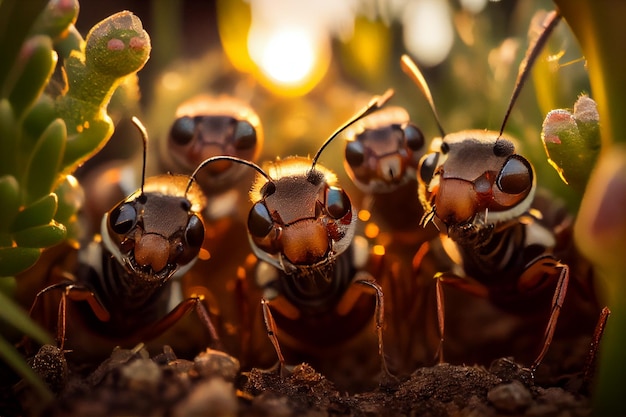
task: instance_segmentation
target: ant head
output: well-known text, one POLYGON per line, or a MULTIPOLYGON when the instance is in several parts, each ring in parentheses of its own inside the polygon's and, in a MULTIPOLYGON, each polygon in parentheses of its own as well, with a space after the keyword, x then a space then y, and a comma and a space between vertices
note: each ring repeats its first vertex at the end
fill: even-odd
POLYGON ((446 134, 441 126, 429 89, 420 71, 410 58, 404 54, 401 61, 402 67, 416 83, 427 99, 439 127, 441 137, 433 141, 431 152, 423 156, 418 169, 419 194, 425 213, 422 223, 433 221, 442 230, 446 230, 451 237, 462 236, 471 240, 477 236, 486 237, 484 230, 493 229, 494 225, 519 217, 530 208, 536 188, 536 180, 533 167, 527 159, 516 153, 513 140, 502 135, 512 108, 536 58, 550 33, 559 21, 559 14, 553 13, 541 34, 530 46, 517 78, 516 84, 499 132, 470 130, 446 134))
MULTIPOLYGON (((181 104, 178 108, 166 141, 161 141, 161 159, 166 169, 176 172, 187 173, 191 172, 203 161, 213 156, 228 155, 237 157, 241 159, 254 161, 259 156, 263 143, 263 132, 259 117, 249 105, 232 97, 225 96, 215 97, 202 94, 181 104)), ((218 193, 233 186, 246 171, 244 167, 225 160, 218 163, 212 163, 195 178, 207 194, 218 193)))
POLYGON ((145 160, 148 138, 145 128, 137 118, 133 118, 133 122, 141 132, 144 145, 144 156, 141 185, 140 189, 119 203, 103 217, 101 231, 104 245, 132 277, 141 278, 136 282, 150 283, 167 281, 176 273, 182 273, 192 265, 200 251, 204 238, 204 226, 200 213, 205 204, 203 194, 197 189, 190 190, 183 188, 188 179, 182 175, 167 175, 145 178, 145 160))
POLYGON ((416 179, 416 170, 424 151, 425 139, 423 133, 415 124, 411 123, 408 112, 403 107, 388 107, 366 117, 347 130, 344 154, 344 167, 355 185, 365 193, 382 194, 392 192, 409 183, 414 183, 416 179))

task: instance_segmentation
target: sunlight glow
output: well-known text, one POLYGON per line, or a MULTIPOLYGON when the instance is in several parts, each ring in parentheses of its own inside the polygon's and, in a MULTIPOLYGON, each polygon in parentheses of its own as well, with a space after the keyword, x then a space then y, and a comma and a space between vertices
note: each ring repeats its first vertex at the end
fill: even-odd
POLYGON ((287 28, 282 30, 276 31, 268 36, 259 64, 263 72, 272 79, 278 83, 283 84, 300 84, 309 77, 315 64, 316 52, 314 41, 309 34, 296 28, 287 28))
POLYGON ((434 66, 442 62, 450 52, 454 39, 451 13, 446 2, 435 0, 417 0, 407 4, 403 17, 404 41, 408 51, 420 63, 426 66, 434 66))

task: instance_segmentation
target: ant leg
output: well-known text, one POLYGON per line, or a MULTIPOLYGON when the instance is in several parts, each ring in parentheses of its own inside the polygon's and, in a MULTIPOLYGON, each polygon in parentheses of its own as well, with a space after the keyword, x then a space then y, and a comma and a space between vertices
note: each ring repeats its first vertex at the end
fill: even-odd
POLYGON ((64 346, 66 334, 66 305, 67 301, 66 292, 64 292, 61 297, 58 308, 57 325, 57 342, 58 348, 62 351, 64 350, 64 346))
POLYGON ((388 368, 385 355, 383 337, 384 311, 384 295, 381 287, 376 281, 361 279, 354 282, 357 283, 368 286, 374 289, 376 293, 375 317, 378 342, 378 352, 381 359, 381 368, 382 382, 391 382, 395 381, 395 377, 391 373, 388 368))
MULTIPOLYGON (((552 260, 552 266, 560 269, 559 277, 556 286, 551 305, 551 312, 544 334, 544 339, 542 347, 537 357, 529 369, 534 373, 534 372, 543 360, 552 341, 562 306, 566 295, 569 282, 569 266, 561 263, 555 260, 552 260)), ((538 264, 539 261, 550 257, 542 257, 534 261, 533 260, 533 265, 545 266, 547 264, 538 264)))
POLYGON ((281 377, 285 376, 285 359, 280 348, 277 336, 277 328, 269 306, 269 302, 266 298, 262 298, 261 302, 265 326, 266 326, 267 334, 277 354, 279 361, 279 372, 281 377))
POLYGON ((449 285, 480 298, 487 298, 489 294, 486 286, 468 278, 462 277, 449 273, 445 273, 439 272, 433 277, 436 281, 436 288, 437 316, 440 340, 435 357, 440 363, 444 363, 443 347, 445 336, 445 311, 444 292, 443 285, 449 285))
POLYGON ((438 326, 440 339, 435 358, 437 359, 440 364, 445 362, 443 353, 443 349, 445 330, 445 311, 444 294, 443 290, 442 281, 438 276, 439 274, 435 275, 436 283, 436 296, 437 312, 438 326))
POLYGON ((252 326, 250 318, 249 290, 246 279, 246 273, 244 267, 239 267, 237 273, 237 277, 235 285, 235 295, 237 302, 239 317, 239 323, 241 335, 240 340, 240 348, 241 356, 240 360, 244 363, 247 363, 251 358, 251 352, 252 326))
MULTIPOLYGON (((110 319, 110 315, 108 311, 91 290, 84 285, 75 283, 74 281, 69 280, 50 285, 37 293, 28 314, 32 317, 39 300, 47 293, 56 290, 62 290, 61 299, 59 303, 57 315, 57 342, 61 350, 63 350, 66 333, 66 323, 67 299, 75 301, 87 301, 91 309, 99 320, 105 322, 110 319)), ((28 339, 26 336, 20 343, 20 345, 26 344, 28 339)), ((64 278, 71 275, 63 274, 64 278)))
POLYGON ((222 350, 221 341, 213 324, 207 309, 203 302, 204 297, 200 296, 192 296, 183 300, 171 311, 165 316, 159 320, 146 331, 141 333, 140 338, 147 340, 158 336, 170 328, 186 314, 193 309, 196 313, 202 323, 206 328, 217 349, 222 350))
POLYGON ((586 358, 585 363, 583 376, 582 389, 587 392, 595 371, 595 365, 600 341, 603 335, 607 321, 611 312, 609 308, 605 306, 602 310, 594 331, 590 345, 590 349, 586 358))

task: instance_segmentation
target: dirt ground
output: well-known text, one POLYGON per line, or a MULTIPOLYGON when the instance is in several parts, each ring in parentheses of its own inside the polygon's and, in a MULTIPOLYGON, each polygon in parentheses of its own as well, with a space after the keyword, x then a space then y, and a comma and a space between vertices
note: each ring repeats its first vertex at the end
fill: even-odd
POLYGON ((54 416, 372 416, 591 416, 588 396, 584 394, 581 375, 570 375, 548 385, 538 383, 527 369, 506 358, 495 360, 489 368, 443 364, 418 369, 407 378, 382 385, 370 391, 355 393, 340 392, 330 381, 307 364, 296 365, 288 375, 282 377, 276 372, 256 370, 240 372, 238 360, 219 351, 207 350, 192 360, 179 359, 167 345, 160 354, 149 357, 147 350, 141 345, 131 350, 118 349, 94 371, 84 374, 75 369, 69 369, 61 352, 53 346, 43 346, 32 365, 58 394, 52 404, 42 405, 28 389, 18 389, 17 402, 5 404, 3 415, 54 416))

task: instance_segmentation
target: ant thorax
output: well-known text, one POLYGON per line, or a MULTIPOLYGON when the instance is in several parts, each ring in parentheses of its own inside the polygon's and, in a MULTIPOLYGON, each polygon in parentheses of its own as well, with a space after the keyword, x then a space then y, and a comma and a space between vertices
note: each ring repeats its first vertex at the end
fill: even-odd
POLYGON ((533 168, 529 161, 515 152, 514 140, 493 131, 479 130, 469 130, 446 135, 443 139, 434 142, 434 151, 424 156, 420 168, 419 178, 420 182, 419 193, 426 212, 423 222, 433 221, 441 231, 445 231, 459 244, 479 244, 489 239, 492 232, 508 222, 516 220, 530 209, 536 189, 536 180, 533 168))

